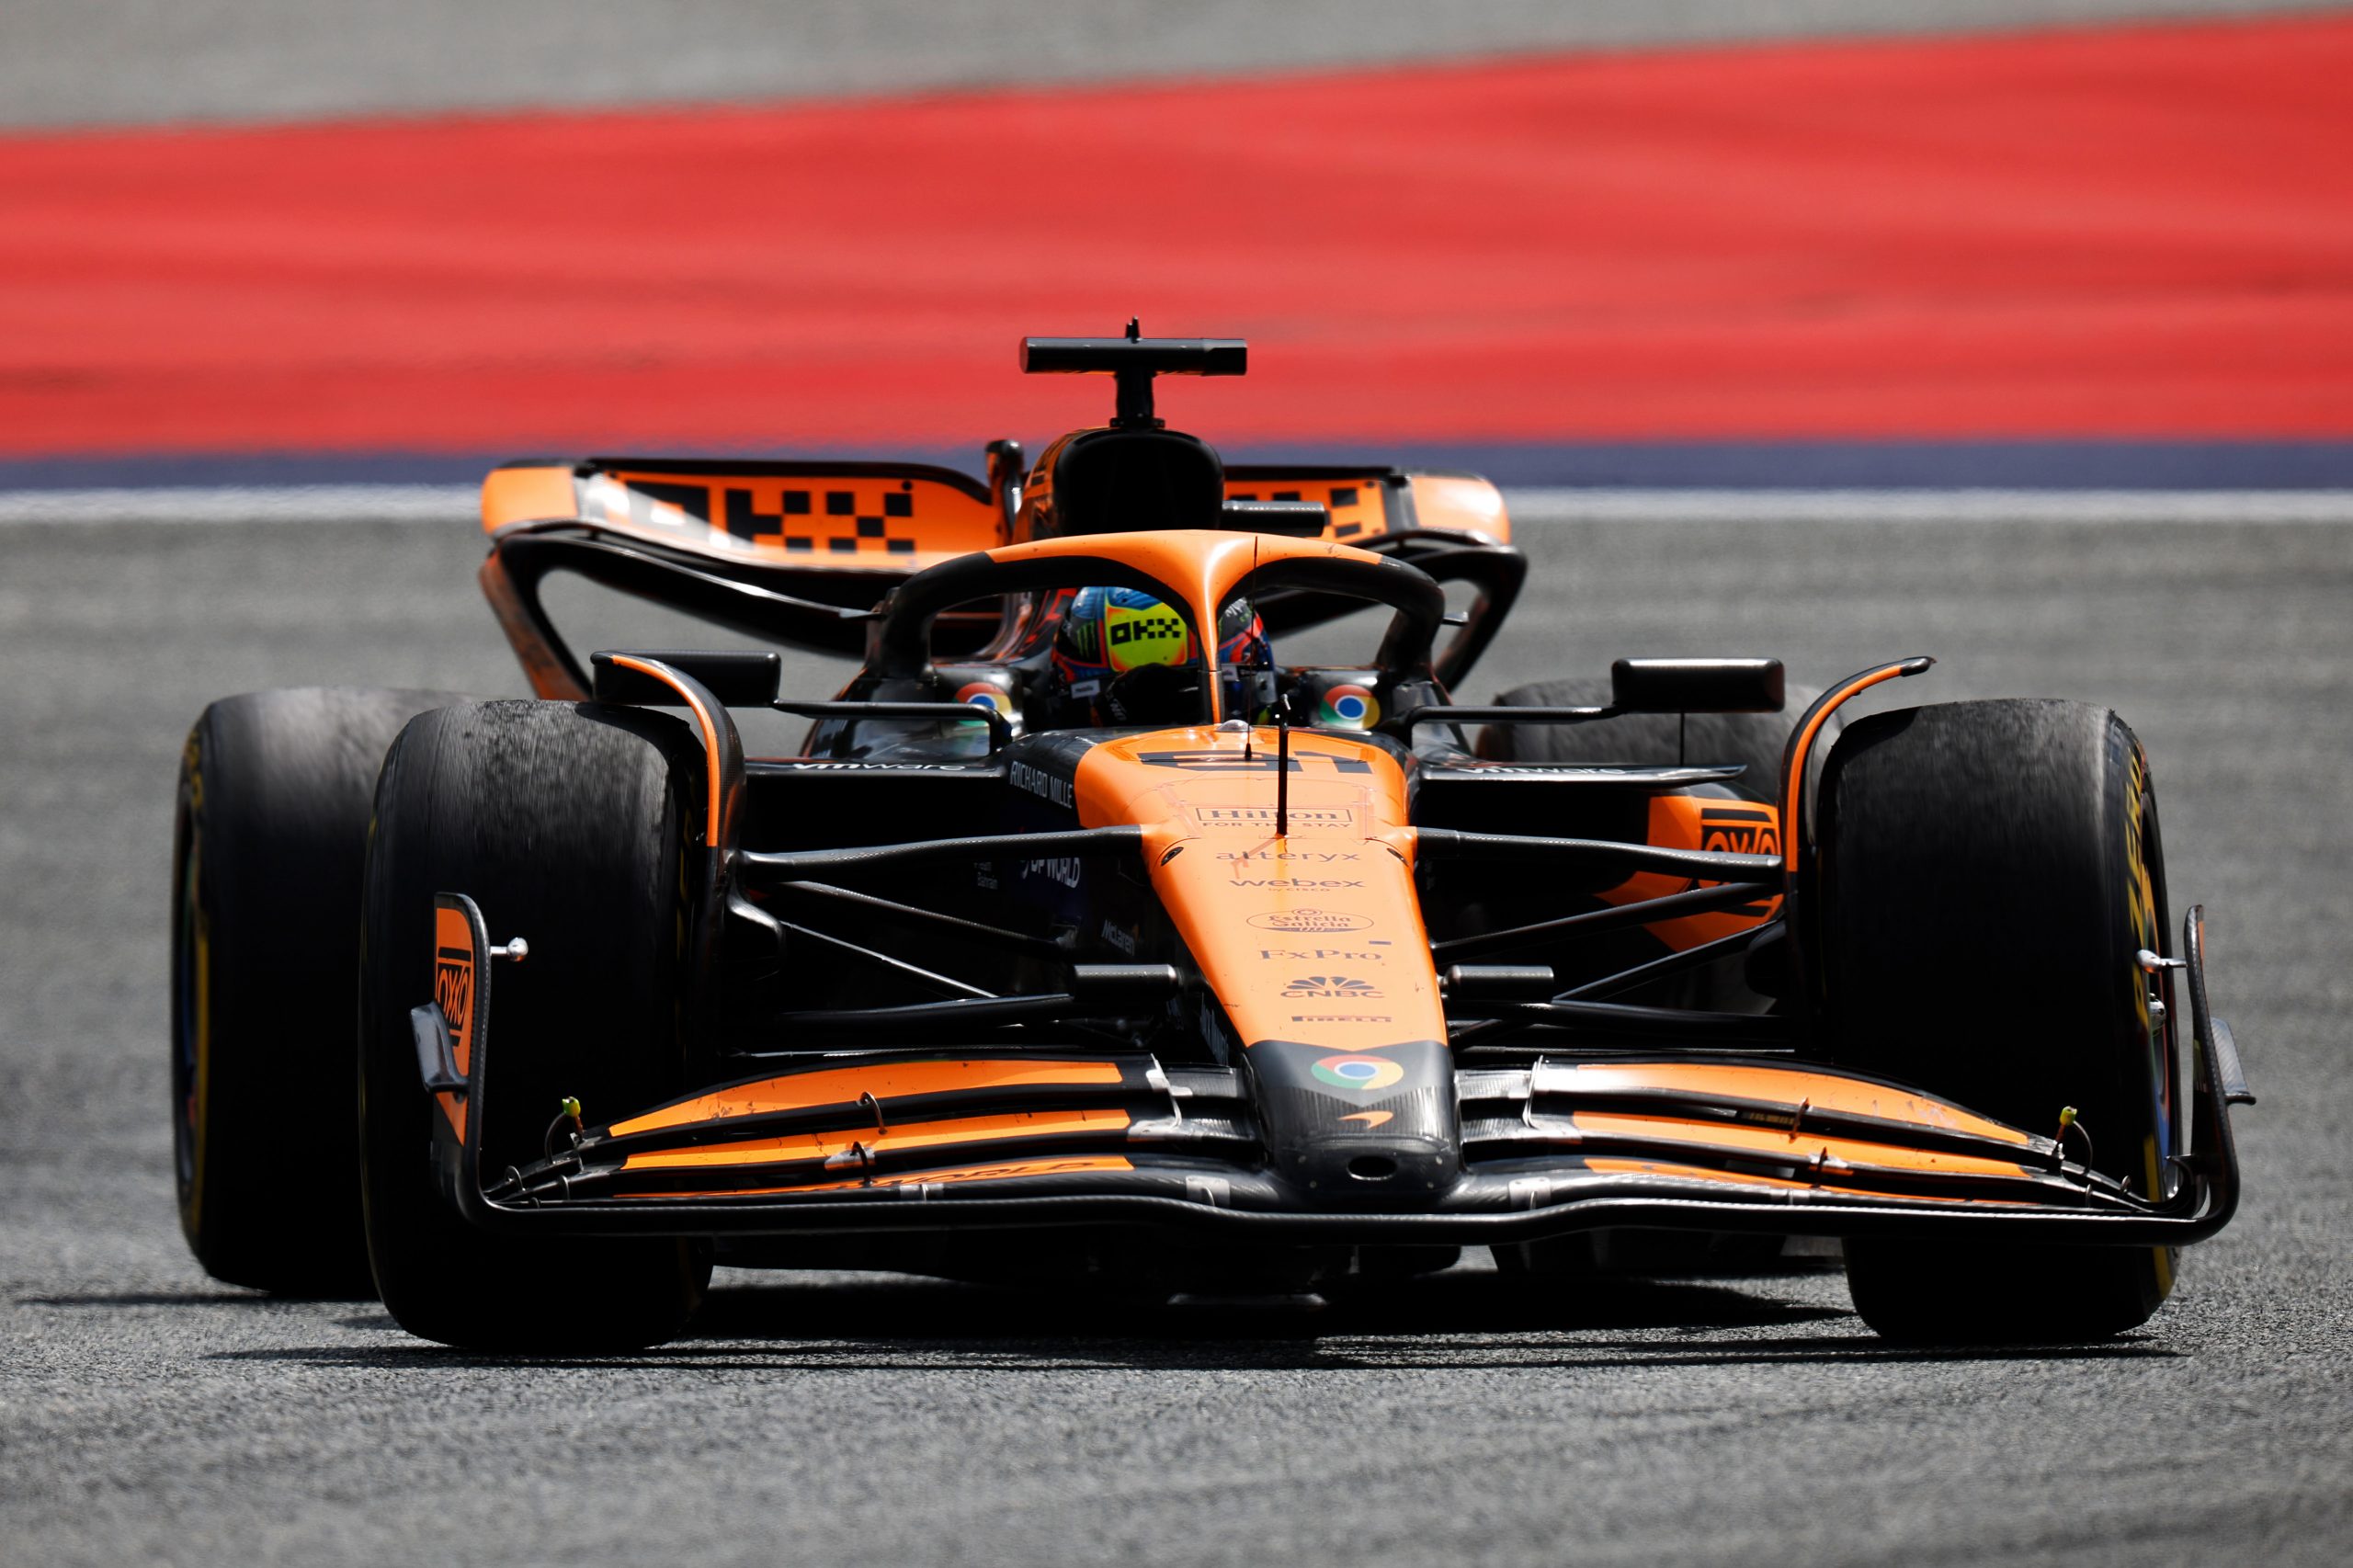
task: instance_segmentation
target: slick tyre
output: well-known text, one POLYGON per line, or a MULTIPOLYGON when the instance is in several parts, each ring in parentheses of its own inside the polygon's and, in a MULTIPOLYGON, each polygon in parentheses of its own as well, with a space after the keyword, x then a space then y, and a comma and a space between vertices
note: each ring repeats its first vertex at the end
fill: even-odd
POLYGON ((381 1298, 397 1323, 415 1335, 469 1350, 582 1354, 629 1350, 674 1336, 698 1308, 710 1272, 708 1247, 670 1239, 519 1239, 479 1231, 461 1219, 444 1193, 431 1121, 444 1114, 422 1085, 408 1012, 434 994, 434 894, 462 892, 477 902, 494 941, 528 937, 528 960, 498 963, 491 979, 483 1096, 491 1113, 471 1130, 490 1172, 540 1157, 545 1131, 563 1096, 577 1096, 590 1119, 617 1117, 676 1094, 683 1078, 682 1006, 690 931, 688 856, 701 824, 701 757, 684 725, 665 716, 591 704, 498 700, 426 713, 404 731, 385 760, 368 851, 360 999, 362 1188, 369 1254, 381 1298))
MULTIPOLYGON (((1938 705, 1867 717, 1848 728, 1827 762, 1820 807, 1820 940, 1826 1028, 1834 1054, 1847 1064, 1928 1089, 2031 1132, 2055 1131, 2063 1107, 2075 1107, 2096 1166, 2148 1197, 2166 1177, 2174 1085, 2170 1038, 2151 1009, 2137 949, 2165 950, 2166 894, 2154 797, 2139 742, 2114 713, 2063 701, 2000 700, 1938 705)), ((1883 1336, 1907 1342, 2067 1342, 2107 1336, 2143 1324, 2171 1290, 2173 1249, 1850 1239, 1845 1252, 1857 1312, 1883 1336)))
POLYGON ((282 1293, 323 1297, 367 1296, 370 1290, 360 1224, 352 1018, 356 1016, 362 869, 375 778, 386 749, 410 717, 459 698, 424 691, 302 687, 254 693, 211 703, 188 733, 179 771, 173 849, 171 1072, 176 1184, 182 1229, 199 1262, 214 1278, 282 1293))

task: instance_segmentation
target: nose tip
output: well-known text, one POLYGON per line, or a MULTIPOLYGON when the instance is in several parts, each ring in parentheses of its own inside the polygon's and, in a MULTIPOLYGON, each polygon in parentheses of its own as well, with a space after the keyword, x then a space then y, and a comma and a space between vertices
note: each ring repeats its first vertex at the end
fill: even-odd
POLYGON ((1392 1178, 1398 1173, 1398 1163, 1393 1157, 1379 1154, 1365 1154, 1350 1158, 1346 1166, 1348 1176, 1356 1180, 1366 1182, 1382 1182, 1392 1178))

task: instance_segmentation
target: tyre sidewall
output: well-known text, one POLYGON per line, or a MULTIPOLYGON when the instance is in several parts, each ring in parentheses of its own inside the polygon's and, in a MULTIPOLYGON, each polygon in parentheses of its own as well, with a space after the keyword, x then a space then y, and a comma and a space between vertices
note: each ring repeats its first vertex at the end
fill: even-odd
POLYGON ((387 745, 414 714, 457 699, 447 693, 357 688, 289 688, 230 698, 208 706, 185 742, 177 786, 173 851, 171 1048, 176 1190, 183 1233, 206 1271, 227 1281, 303 1294, 350 1295, 369 1289, 359 1223, 351 1024, 357 980, 361 869, 376 773, 387 745))
POLYGON ((699 819, 686 804, 698 795, 699 754, 676 720, 595 704, 510 702, 468 705, 425 716, 402 734, 385 763, 369 853, 360 1007, 363 1183, 369 1256, 380 1294, 399 1323, 422 1336, 478 1349, 620 1349, 668 1335, 698 1301, 709 1262, 700 1250, 673 1241, 517 1240, 472 1229, 444 1196, 455 1171, 435 1168, 433 1118, 442 1115, 418 1077, 407 1012, 432 996, 434 895, 448 891, 475 898, 494 940, 528 937, 529 960, 496 965, 490 988, 483 1098, 494 1112, 473 1127, 489 1172, 537 1158, 559 1097, 576 1096, 592 1119, 643 1108, 679 1091, 683 1059, 681 1001, 691 938, 688 857, 699 819))

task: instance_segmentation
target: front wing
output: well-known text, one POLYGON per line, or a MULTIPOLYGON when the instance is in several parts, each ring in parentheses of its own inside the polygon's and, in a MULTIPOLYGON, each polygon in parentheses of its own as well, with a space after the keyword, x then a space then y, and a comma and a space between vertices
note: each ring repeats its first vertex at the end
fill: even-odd
POLYGON ((1975 1233, 2032 1243, 2184 1245, 2222 1229, 2237 1206, 2238 1173, 2227 1108, 2248 1101, 2230 1030, 2208 1011, 2199 912, 2184 923, 2193 1032, 2190 1108, 2160 1193, 2138 1193, 2070 1158, 2067 1142, 2009 1127, 1919 1090, 1814 1062, 1690 1052, 1579 1052, 1456 1073, 1461 1176, 1411 1196, 1382 1181, 1379 1197, 1298 1186, 1266 1170, 1242 1071, 1161 1064, 1143 1052, 991 1048, 853 1052, 779 1062, 771 1070, 602 1125, 559 1117, 539 1162, 485 1171, 479 1150, 486 1121, 541 1115, 545 1108, 485 1103, 492 949, 470 900, 444 895, 444 916, 462 916, 474 949, 460 1010, 429 1002, 413 1014, 422 1074, 449 1114, 434 1119, 449 1199, 477 1227, 516 1233, 740 1235, 1130 1226, 1249 1234, 1265 1242, 1440 1244, 1517 1243, 1582 1230, 1636 1226, 1839 1236, 1975 1233))

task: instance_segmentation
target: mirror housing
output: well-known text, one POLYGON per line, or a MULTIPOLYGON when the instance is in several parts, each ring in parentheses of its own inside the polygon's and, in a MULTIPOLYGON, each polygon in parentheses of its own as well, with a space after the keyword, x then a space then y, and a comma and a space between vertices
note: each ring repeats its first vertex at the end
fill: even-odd
POLYGON ((1625 713, 1779 712, 1784 708, 1784 669, 1780 660, 1770 658, 1620 659, 1611 665, 1612 706, 1625 713))

